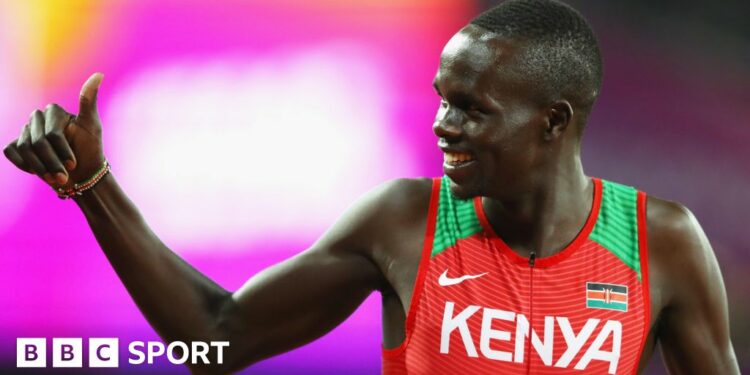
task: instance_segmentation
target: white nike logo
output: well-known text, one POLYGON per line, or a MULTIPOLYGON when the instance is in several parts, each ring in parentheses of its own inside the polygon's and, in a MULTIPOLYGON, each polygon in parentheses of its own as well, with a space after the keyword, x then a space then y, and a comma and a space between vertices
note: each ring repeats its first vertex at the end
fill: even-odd
POLYGON ((440 276, 437 283, 441 286, 448 286, 458 284, 466 280, 478 278, 487 274, 487 272, 481 274, 473 275, 466 275, 459 277, 455 278, 451 278, 447 276, 448 269, 446 269, 440 276))

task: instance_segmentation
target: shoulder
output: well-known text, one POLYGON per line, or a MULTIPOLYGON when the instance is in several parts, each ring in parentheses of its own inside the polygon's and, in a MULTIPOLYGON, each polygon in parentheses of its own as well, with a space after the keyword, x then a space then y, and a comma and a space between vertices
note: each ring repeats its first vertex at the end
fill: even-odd
POLYGON ((425 214, 429 205, 432 188, 432 179, 428 178, 399 178, 382 183, 362 196, 350 209, 368 222, 382 222, 384 223, 411 219, 425 214))
POLYGON ((373 246, 387 242, 390 237, 401 235, 426 219, 432 188, 432 179, 428 178, 411 179, 406 177, 385 182, 366 193, 351 205, 324 236, 324 239, 348 243, 348 248, 357 248, 367 252, 371 251, 373 246))
POLYGON ((649 235, 660 239, 669 243, 674 243, 697 237, 700 227, 695 217, 689 209, 680 203, 664 199, 649 195, 647 199, 647 223, 650 230, 649 235))
POLYGON ((428 207, 432 189, 433 179, 429 178, 400 178, 385 182, 378 186, 369 193, 365 195, 365 200, 371 200, 381 211, 401 212, 416 208, 428 207))
POLYGON ((649 195, 647 199, 647 231, 649 239, 649 248, 651 252, 663 252, 670 256, 687 257, 691 258, 705 251, 706 239, 702 229, 696 218, 690 210, 682 204, 649 195))
POLYGON ((316 243, 313 248, 343 256, 360 256, 378 269, 379 276, 378 289, 383 291, 398 279, 398 275, 393 275, 394 264, 398 262, 408 262, 410 254, 409 250, 421 248, 421 243, 426 226, 432 188, 432 179, 427 178, 417 179, 400 178, 383 183, 366 193, 349 207, 334 224, 316 243))
POLYGON ((706 236, 697 219, 687 207, 679 203, 655 197, 649 195, 646 206, 647 228, 649 261, 657 290, 661 292, 665 304, 672 303, 684 297, 687 291, 706 288, 714 273, 718 271, 714 254, 706 236))

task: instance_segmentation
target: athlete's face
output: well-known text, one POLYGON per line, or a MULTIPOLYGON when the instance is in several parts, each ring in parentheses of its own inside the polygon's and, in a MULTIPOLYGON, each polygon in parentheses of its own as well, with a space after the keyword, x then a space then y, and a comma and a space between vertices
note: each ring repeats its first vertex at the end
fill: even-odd
POLYGON ((439 138, 438 145, 444 152, 444 172, 452 180, 451 189, 458 197, 467 198, 478 195, 493 196, 501 192, 505 195, 523 192, 538 173, 534 173, 545 158, 542 151, 545 115, 545 109, 533 100, 533 88, 519 77, 514 56, 518 50, 518 44, 510 40, 500 39, 478 27, 469 25, 456 34, 446 45, 441 55, 440 66, 433 84, 442 100, 433 127, 434 132, 439 138))

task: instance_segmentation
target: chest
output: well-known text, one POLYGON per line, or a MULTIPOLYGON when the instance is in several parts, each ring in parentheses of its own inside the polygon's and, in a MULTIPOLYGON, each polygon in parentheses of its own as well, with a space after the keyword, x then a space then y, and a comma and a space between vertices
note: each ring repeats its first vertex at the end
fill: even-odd
POLYGON ((459 200, 452 196, 444 179, 439 194, 433 194, 436 209, 429 215, 428 233, 420 259, 411 258, 403 275, 407 280, 396 278, 391 298, 384 297, 384 346, 397 348, 384 351, 384 368, 410 373, 463 372, 469 367, 479 372, 567 371, 590 373, 629 373, 636 369, 650 325, 649 281, 642 232, 645 196, 626 186, 594 179, 594 197, 588 220, 573 241, 555 255, 533 261, 519 256, 495 234, 483 211, 481 199, 459 200))
POLYGON ((636 367, 644 337, 647 318, 647 300, 638 275, 610 252, 593 241, 589 241, 563 259, 547 259, 531 265, 528 260, 515 258, 493 247, 491 239, 478 235, 460 241, 454 246, 430 259, 425 271, 407 353, 407 362, 420 363, 420 369, 425 369, 425 364, 443 370, 447 367, 476 366, 494 370, 521 371, 528 368, 572 369, 603 373, 616 373, 619 369, 636 367))

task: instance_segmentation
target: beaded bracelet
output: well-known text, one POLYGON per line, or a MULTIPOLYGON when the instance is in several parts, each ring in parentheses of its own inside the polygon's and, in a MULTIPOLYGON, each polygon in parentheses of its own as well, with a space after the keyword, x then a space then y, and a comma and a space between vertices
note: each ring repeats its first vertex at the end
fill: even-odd
POLYGON ((93 177, 81 183, 76 183, 71 187, 67 189, 59 188, 56 191, 60 199, 68 199, 72 198, 77 195, 80 196, 83 192, 92 188, 111 170, 110 164, 105 160, 101 168, 95 173, 93 177))

